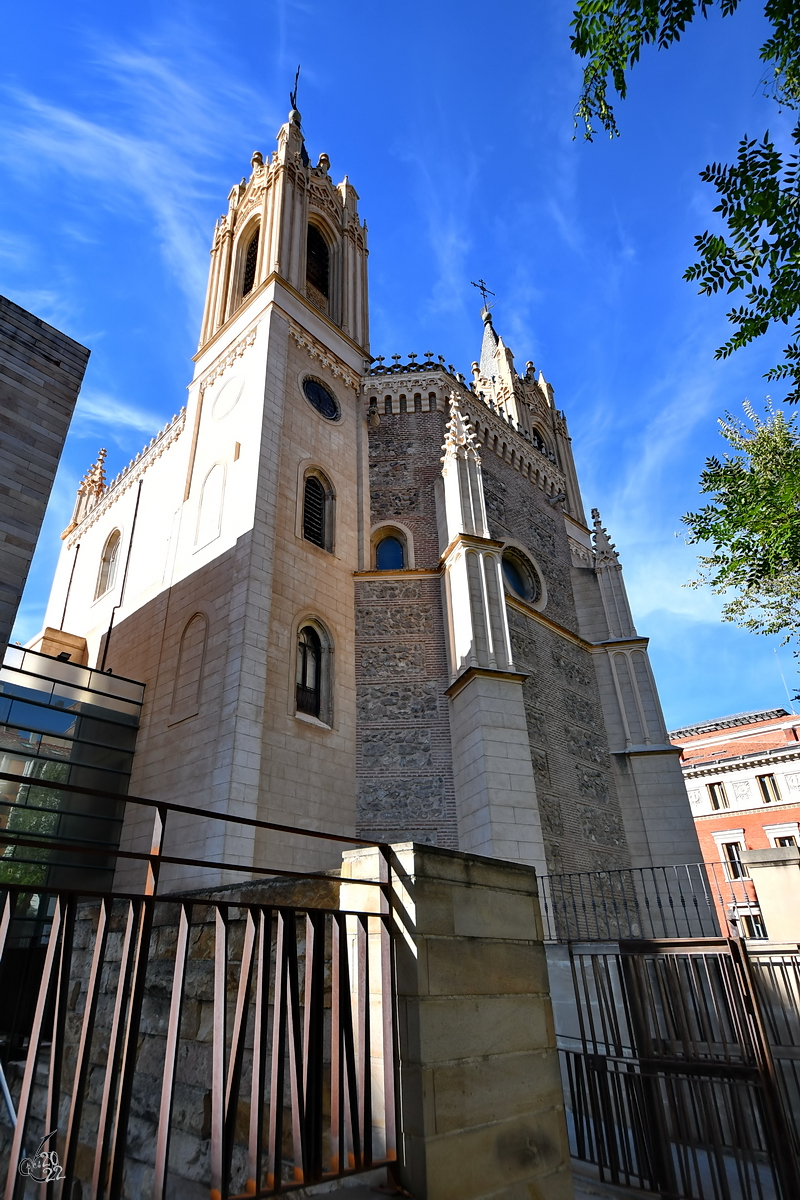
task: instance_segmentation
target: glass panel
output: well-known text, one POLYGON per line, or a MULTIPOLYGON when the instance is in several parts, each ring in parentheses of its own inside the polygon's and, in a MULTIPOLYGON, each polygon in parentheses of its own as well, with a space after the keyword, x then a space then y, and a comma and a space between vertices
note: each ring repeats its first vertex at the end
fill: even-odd
POLYGON ((74 713, 66 712, 56 709, 15 700, 10 707, 9 723, 19 727, 53 734, 63 737, 76 737, 77 719, 74 713))
POLYGON ((80 721, 79 734, 81 741, 112 747, 122 750, 134 751, 136 742, 136 730, 127 726, 123 726, 89 717, 83 716, 80 721))
POLYGON ((509 558, 504 556, 502 560, 503 573, 507 583, 512 591, 522 598, 526 596, 526 587, 522 574, 515 563, 509 558))
POLYGON ((36 753, 41 734, 27 730, 23 730, 3 725, 0 729, 0 745, 5 749, 18 751, 22 753, 36 753))

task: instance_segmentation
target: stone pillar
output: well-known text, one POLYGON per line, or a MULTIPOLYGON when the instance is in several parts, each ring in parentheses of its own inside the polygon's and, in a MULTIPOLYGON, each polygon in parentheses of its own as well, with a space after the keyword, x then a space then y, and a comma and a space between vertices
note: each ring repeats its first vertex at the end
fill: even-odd
POLYGON ((770 941, 800 943, 800 848, 794 846, 777 848, 741 851, 741 862, 747 867, 753 882, 757 899, 770 941))
MULTIPOLYGON (((571 1200, 573 1192, 562 1092, 534 870, 521 865, 410 843, 392 846, 392 900, 397 920, 396 959, 399 1048, 400 1182, 419 1200, 571 1200)), ((346 878, 379 879, 382 861, 376 848, 344 853, 341 907, 361 911, 371 906, 363 887, 347 887, 346 878)))
POLYGON ((525 711, 522 686, 525 675, 470 668, 447 689, 451 707, 451 735, 458 824, 459 845, 472 853, 525 863, 546 874, 547 869, 525 711))

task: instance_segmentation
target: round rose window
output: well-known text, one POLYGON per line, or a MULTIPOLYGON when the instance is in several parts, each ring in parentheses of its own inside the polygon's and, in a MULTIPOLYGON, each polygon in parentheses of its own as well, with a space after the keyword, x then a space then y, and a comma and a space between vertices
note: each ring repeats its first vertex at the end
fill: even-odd
POLYGON ((302 385, 305 396, 314 408, 325 418, 329 420, 338 420, 340 413, 339 404, 333 395, 324 384, 314 378, 306 378, 302 385))

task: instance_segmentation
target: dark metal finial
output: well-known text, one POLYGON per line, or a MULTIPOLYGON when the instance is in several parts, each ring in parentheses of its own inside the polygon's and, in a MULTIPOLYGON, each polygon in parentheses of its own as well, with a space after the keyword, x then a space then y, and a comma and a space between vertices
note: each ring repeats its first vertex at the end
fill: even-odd
POLYGON ((496 294, 490 290, 483 279, 479 278, 478 282, 471 281, 471 285, 476 287, 481 293, 484 303, 484 307, 488 307, 487 300, 487 296, 493 296, 496 294))
POLYGON ((298 63, 298 66, 295 77, 294 88, 290 93, 290 103, 293 110, 297 110, 297 97, 298 83, 300 72, 300 66, 298 63))

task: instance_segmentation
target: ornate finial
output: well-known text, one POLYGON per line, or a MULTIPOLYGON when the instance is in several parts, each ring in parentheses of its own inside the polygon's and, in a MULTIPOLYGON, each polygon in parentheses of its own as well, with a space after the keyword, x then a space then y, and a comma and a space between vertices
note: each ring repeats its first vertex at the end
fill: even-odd
POLYGON ((324 152, 320 154, 317 166, 317 170, 320 170, 327 174, 330 168, 330 160, 328 154, 324 152))
POLYGON ((474 432, 467 416, 462 412, 457 394, 451 391, 449 398, 450 416, 446 430, 446 439, 442 449, 444 453, 443 462, 447 456, 456 453, 461 449, 465 452, 473 454, 477 462, 481 462, 474 436, 474 432))
POLYGON ((255 151, 252 156, 251 161, 251 166, 253 170, 263 167, 264 164, 263 155, 260 151, 255 151))
POLYGON ((619 557, 614 544, 610 542, 606 529, 601 522, 599 510, 594 507, 591 511, 594 528, 593 532, 596 566, 606 565, 619 566, 619 557))
POLYGON ((424 357, 429 360, 433 358, 433 353, 435 352, 424 352, 424 357))
POLYGON ((79 486, 78 490, 97 497, 103 494, 106 488, 106 480, 104 464, 107 454, 106 448, 100 448, 96 462, 87 471, 79 486))

